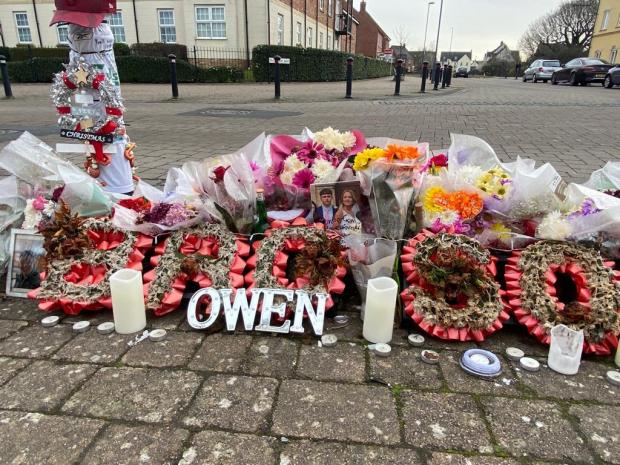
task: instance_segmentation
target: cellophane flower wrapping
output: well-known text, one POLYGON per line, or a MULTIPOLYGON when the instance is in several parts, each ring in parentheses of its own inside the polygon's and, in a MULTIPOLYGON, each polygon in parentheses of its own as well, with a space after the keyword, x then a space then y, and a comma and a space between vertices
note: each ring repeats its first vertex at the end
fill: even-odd
POLYGON ((600 191, 615 191, 620 190, 620 161, 608 161, 604 167, 598 170, 594 171, 588 181, 583 186, 600 191))

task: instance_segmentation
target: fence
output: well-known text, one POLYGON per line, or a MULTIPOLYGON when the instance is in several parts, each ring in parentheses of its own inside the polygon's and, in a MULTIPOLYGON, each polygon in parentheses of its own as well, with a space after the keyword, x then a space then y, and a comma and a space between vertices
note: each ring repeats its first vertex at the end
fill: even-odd
POLYGON ((215 67, 229 67, 242 69, 246 69, 250 67, 252 53, 246 49, 222 48, 203 48, 195 46, 188 50, 188 61, 198 67, 204 68, 215 67))

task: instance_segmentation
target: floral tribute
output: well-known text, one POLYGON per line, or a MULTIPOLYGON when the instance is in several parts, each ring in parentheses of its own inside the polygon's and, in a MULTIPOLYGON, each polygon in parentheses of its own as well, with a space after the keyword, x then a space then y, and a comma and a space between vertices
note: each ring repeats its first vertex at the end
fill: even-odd
POLYGON ((451 192, 447 191, 444 187, 437 185, 428 188, 422 195, 421 198, 424 227, 435 233, 444 232, 456 234, 463 234, 468 233, 471 229, 470 223, 479 215, 483 212, 484 206, 484 202, 482 198, 478 193, 468 190, 459 190, 451 192))
POLYGON ((469 340, 482 341, 487 336, 502 328, 509 315, 505 310, 500 295, 500 288, 495 279, 497 272, 494 259, 478 242, 465 236, 441 233, 436 235, 428 231, 423 231, 409 241, 403 249, 402 266, 408 286, 401 294, 405 307, 405 312, 426 332, 441 339, 465 341, 469 340))
POLYGON ((599 252, 590 248, 567 242, 541 241, 528 247, 521 252, 515 251, 509 261, 505 273, 507 289, 505 299, 521 324, 525 325, 529 332, 545 344, 550 344, 550 331, 555 325, 563 324, 575 330, 584 330, 584 352, 602 355, 610 354, 618 345, 618 337, 620 333, 620 297, 618 272, 613 272, 613 262, 604 262, 599 252))
POLYGON ((169 237, 155 247, 151 262, 155 268, 144 274, 146 307, 154 312, 155 316, 162 316, 178 308, 181 303, 185 289, 190 281, 197 283, 200 288, 214 287, 219 288, 242 288, 244 284, 244 271, 250 250, 249 244, 218 224, 202 224, 193 227, 173 232, 169 237))
MULTIPOLYGON (((342 247, 340 237, 326 232, 321 224, 308 226, 304 219, 297 219, 291 224, 284 222, 274 222, 265 239, 253 243, 254 253, 247 263, 249 271, 244 278, 248 292, 253 288, 288 289, 301 289, 313 293, 329 293, 325 309, 329 310, 334 304, 331 294, 342 294, 346 286, 342 280, 346 274, 345 252, 342 247)), ((286 318, 288 318, 294 309, 287 307, 286 318)))
POLYGON ((67 212, 65 205, 57 213, 57 223, 56 231, 61 233, 65 231, 69 233, 69 237, 50 233, 51 227, 43 232, 46 241, 45 247, 48 252, 46 270, 43 274, 41 287, 31 292, 28 297, 39 299, 39 309, 47 312, 59 309, 70 315, 76 315, 85 310, 112 309, 112 303, 109 279, 112 274, 123 268, 129 268, 141 271, 145 251, 152 246, 152 237, 116 229, 109 220, 92 218, 82 221, 67 212))

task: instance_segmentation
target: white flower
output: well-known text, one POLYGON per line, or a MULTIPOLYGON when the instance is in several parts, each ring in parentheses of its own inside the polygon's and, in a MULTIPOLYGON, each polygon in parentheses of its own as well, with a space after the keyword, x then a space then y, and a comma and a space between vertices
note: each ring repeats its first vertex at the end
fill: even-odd
POLYGON ((320 160, 316 160, 312 168, 311 169, 316 179, 316 182, 322 181, 325 178, 333 173, 335 169, 331 162, 323 159, 318 159, 320 160))
POLYGON ((56 210, 56 205, 53 201, 47 201, 43 210, 43 214, 49 218, 51 218, 54 214, 56 210))
POLYGON ((482 170, 480 167, 472 165, 465 165, 458 168, 455 176, 458 180, 471 185, 475 185, 476 180, 483 174, 482 170))
POLYGON ((34 200, 30 199, 27 201, 27 205, 24 211, 25 218, 21 228, 26 229, 35 229, 40 222, 42 218, 41 213, 36 210, 33 205, 33 201, 34 200))
POLYGON ((307 168, 306 164, 298 158, 296 154, 293 154, 286 158, 284 162, 284 167, 283 171, 280 176, 280 180, 285 184, 292 184, 293 178, 297 172, 307 168))
POLYGON ((354 146, 356 142, 356 136, 351 132, 345 132, 343 133, 330 127, 328 127, 321 131, 315 133, 314 141, 324 146, 327 151, 334 150, 341 152, 354 146))
POLYGON ((570 224, 561 212, 557 211, 553 211, 545 216, 537 228, 536 233, 537 237, 544 239, 557 240, 565 240, 572 232, 572 228, 570 224))
POLYGON ((456 223, 460 218, 458 213, 454 211, 450 210, 445 210, 442 212, 438 213, 431 216, 424 215, 424 219, 423 223, 424 227, 429 227, 433 225, 435 221, 439 219, 440 223, 446 226, 450 226, 456 223))

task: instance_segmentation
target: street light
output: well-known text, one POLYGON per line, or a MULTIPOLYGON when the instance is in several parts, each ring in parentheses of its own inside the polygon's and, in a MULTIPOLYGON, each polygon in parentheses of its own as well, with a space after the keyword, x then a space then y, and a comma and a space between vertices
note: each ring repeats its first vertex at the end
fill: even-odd
POLYGON ((426 20, 425 33, 423 49, 422 64, 425 60, 425 55, 426 49, 425 51, 427 37, 428 21, 429 20, 430 6, 436 3, 434 1, 430 1, 429 3, 428 1, 427 12, 427 16, 426 20))
POLYGON ((436 44, 435 53, 435 59, 433 65, 433 69, 435 69, 435 64, 438 60, 438 46, 440 34, 441 23, 443 6, 443 0, 441 0, 438 27, 436 44))

